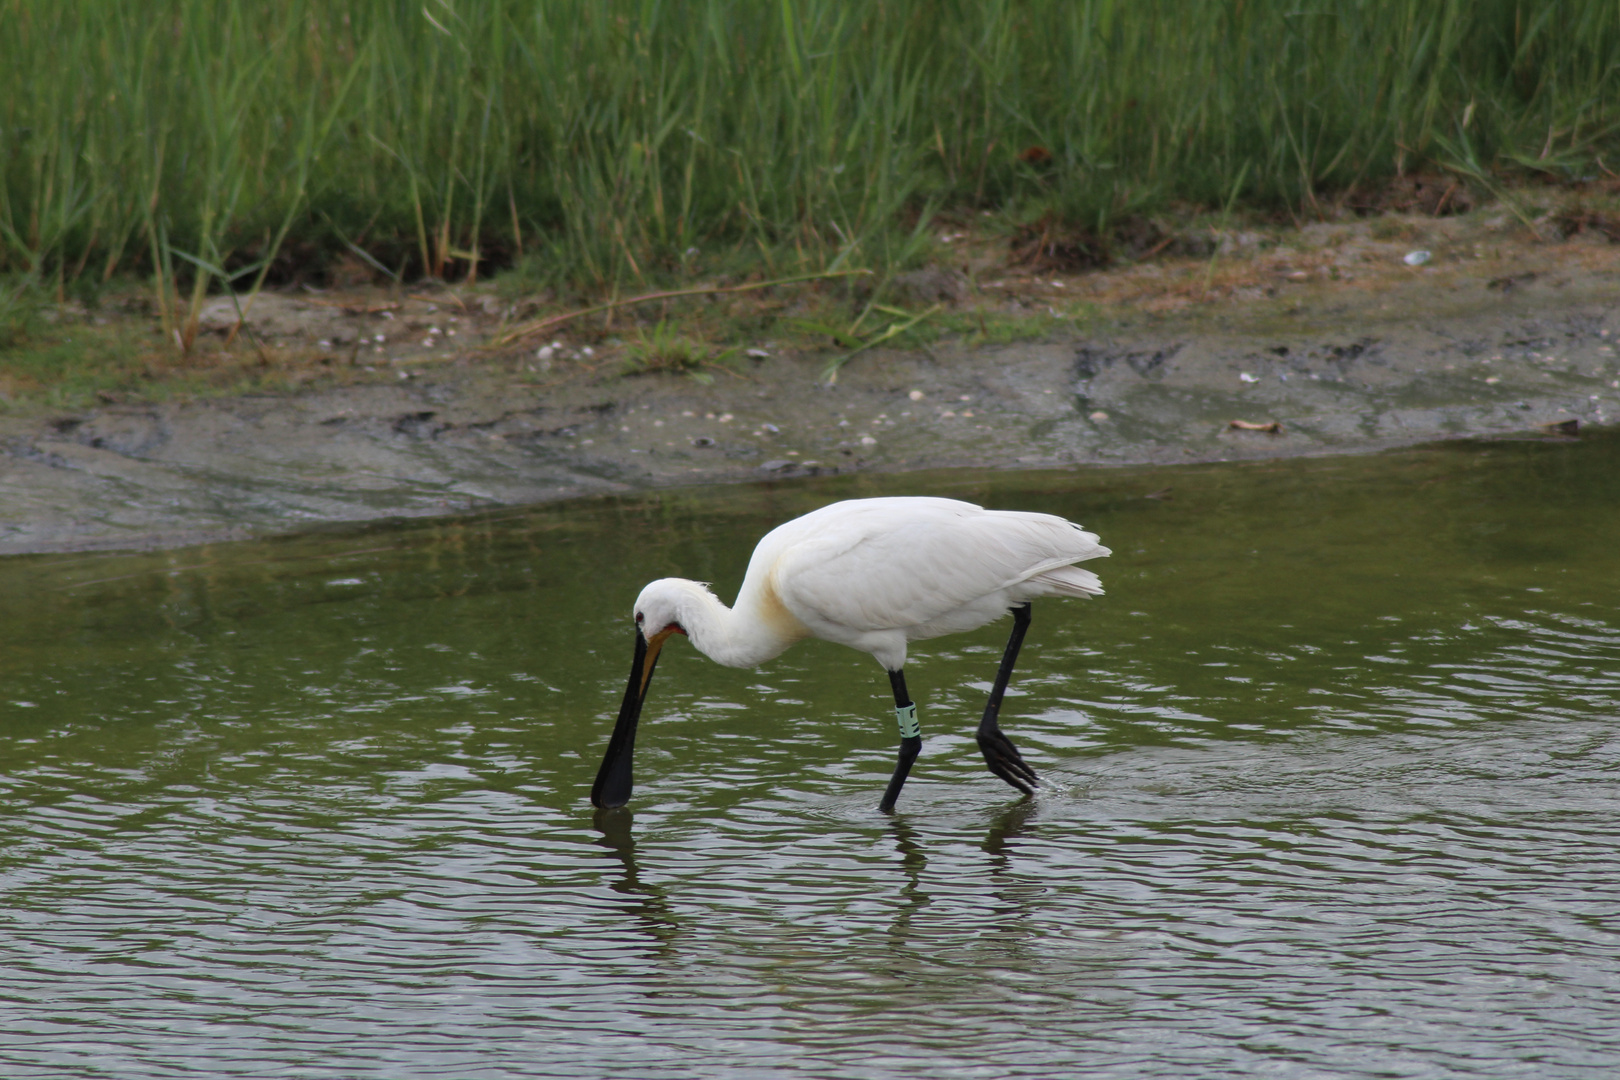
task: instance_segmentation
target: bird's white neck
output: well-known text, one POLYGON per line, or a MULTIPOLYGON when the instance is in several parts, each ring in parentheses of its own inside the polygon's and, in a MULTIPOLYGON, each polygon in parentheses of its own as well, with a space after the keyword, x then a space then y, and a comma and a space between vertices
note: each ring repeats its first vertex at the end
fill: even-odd
POLYGON ((756 666, 774 658, 795 642, 810 635, 808 629, 784 609, 771 589, 755 587, 753 582, 745 583, 734 608, 729 608, 702 584, 682 579, 664 579, 677 595, 675 606, 678 621, 694 646, 707 657, 723 665, 742 668, 756 666))

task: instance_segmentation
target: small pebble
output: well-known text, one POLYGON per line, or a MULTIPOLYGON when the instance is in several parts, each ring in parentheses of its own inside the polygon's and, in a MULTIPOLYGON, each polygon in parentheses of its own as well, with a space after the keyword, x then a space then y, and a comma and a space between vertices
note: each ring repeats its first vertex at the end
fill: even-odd
POLYGON ((1106 411, 1098 410, 1089 415, 1089 419, 1093 421, 1105 421, 1109 419, 1109 415, 1106 411))
POLYGON ((1403 261, 1406 265, 1415 267, 1423 265, 1430 261, 1432 257, 1432 253, 1426 250, 1416 250, 1408 253, 1403 257, 1403 261))
POLYGON ((867 435, 869 436, 863 436, 860 440, 860 445, 867 447, 869 447, 877 445, 877 441, 874 437, 867 435))
POLYGON ((908 396, 911 401, 919 401, 923 400, 925 396, 922 391, 915 389, 909 392, 908 396))

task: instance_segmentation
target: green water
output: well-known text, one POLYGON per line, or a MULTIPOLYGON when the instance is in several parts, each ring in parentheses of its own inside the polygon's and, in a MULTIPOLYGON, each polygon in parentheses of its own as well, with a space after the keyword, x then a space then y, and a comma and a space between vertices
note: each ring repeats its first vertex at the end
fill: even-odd
POLYGON ((7 1076, 544 1077, 1613 1077, 1620 1061, 1620 438, 1453 446, 1372 457, 1165 469, 876 477, 687 493, 149 554, 0 560, 0 1072, 7 1076), (643 581, 670 573, 710 580, 729 599, 755 539, 775 523, 838 497, 925 492, 1069 515, 1103 536, 1105 598, 1040 604, 1002 722, 1048 785, 1028 803, 983 769, 971 736, 1008 624, 916 646, 907 674, 923 718, 924 752, 892 820, 875 811, 896 747, 887 680, 869 657, 812 641, 756 672, 718 668, 677 640, 665 651, 642 727, 633 810, 594 821, 586 799, 631 661, 630 604, 643 581))

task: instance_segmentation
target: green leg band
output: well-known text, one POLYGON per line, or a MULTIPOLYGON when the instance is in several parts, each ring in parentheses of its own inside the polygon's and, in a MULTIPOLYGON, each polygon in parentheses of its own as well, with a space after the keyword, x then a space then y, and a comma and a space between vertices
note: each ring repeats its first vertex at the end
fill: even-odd
POLYGON ((917 716, 917 708, 914 703, 901 707, 896 707, 896 715, 901 737, 905 739, 914 739, 920 737, 920 726, 917 716))

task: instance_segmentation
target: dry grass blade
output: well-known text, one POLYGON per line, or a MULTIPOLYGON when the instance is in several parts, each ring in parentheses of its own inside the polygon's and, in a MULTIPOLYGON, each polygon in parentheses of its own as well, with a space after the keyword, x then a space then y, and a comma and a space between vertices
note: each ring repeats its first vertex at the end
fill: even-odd
POLYGON ((690 296, 743 293, 782 285, 870 274, 870 270, 857 269, 819 272, 733 286, 718 287, 713 286, 661 291, 612 301, 527 322, 504 333, 492 340, 491 347, 498 348, 509 346, 530 337, 548 332, 561 325, 586 316, 652 302, 690 296))

